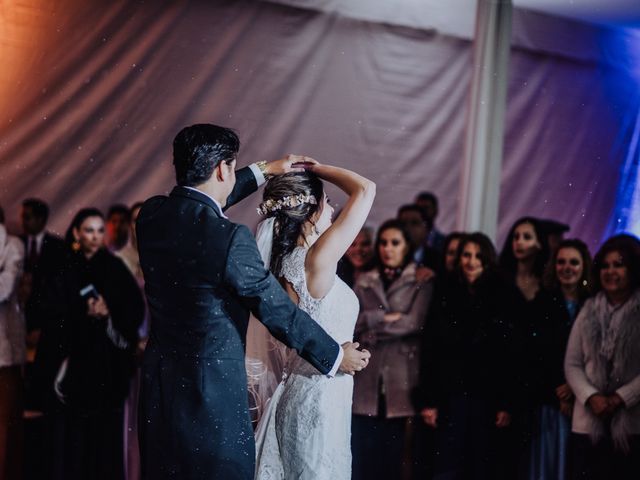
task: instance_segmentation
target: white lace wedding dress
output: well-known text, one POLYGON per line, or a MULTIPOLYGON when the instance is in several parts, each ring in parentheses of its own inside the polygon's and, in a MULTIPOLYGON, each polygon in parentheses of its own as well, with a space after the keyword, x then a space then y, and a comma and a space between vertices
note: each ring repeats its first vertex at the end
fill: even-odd
MULTIPOLYGON (((347 480, 351 478, 351 451, 350 447, 353 380, 351 376, 341 373, 332 378, 322 374, 293 351, 288 358, 283 380, 276 389, 256 430, 256 480, 347 480)), ((283 259, 282 275, 293 287, 299 298, 299 307, 310 315, 340 344, 352 340, 355 325, 359 309, 359 303, 353 292, 337 275, 333 286, 323 299, 313 299, 307 290, 304 265, 307 249, 299 247, 283 259)))

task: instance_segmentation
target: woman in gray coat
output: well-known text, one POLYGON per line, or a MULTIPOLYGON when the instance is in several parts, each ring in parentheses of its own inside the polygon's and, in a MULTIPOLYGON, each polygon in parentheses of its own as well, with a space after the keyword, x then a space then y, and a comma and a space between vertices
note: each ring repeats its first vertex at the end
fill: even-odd
POLYGON ((432 282, 421 282, 416 279, 416 266, 413 262, 409 235, 403 223, 396 220, 389 220, 380 227, 376 243, 376 268, 361 275, 356 283, 355 292, 360 301, 361 309, 355 332, 356 340, 372 353, 370 365, 355 378, 353 416, 353 479, 397 478, 401 476, 405 433, 408 419, 416 415, 411 395, 419 380, 420 338, 431 296, 432 282))
POLYGON ((629 235, 617 235, 606 241, 594 258, 594 279, 596 295, 585 303, 572 328, 565 358, 565 373, 567 381, 575 395, 572 428, 570 463, 570 478, 590 480, 610 479, 623 480, 640 479, 640 240, 629 235))

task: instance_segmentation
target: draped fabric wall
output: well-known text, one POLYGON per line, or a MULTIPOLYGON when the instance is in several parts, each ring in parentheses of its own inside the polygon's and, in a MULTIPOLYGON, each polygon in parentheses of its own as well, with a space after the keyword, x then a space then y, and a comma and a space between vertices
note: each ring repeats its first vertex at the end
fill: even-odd
MULTIPOLYGON (((439 227, 447 231, 455 225, 471 58, 471 42, 427 30, 353 19, 336 14, 252 1, 83 2, 79 0, 30 0, 0 8, 4 33, 0 38, 0 52, 5 60, 0 79, 0 202, 15 221, 20 200, 28 196, 40 196, 52 205, 51 227, 62 232, 77 209, 91 204, 103 208, 114 202, 129 203, 172 188, 171 141, 180 128, 200 121, 235 127, 241 138, 240 164, 298 152, 357 170, 378 182, 378 196, 370 220, 374 225, 393 215, 400 204, 410 202, 417 191, 434 190, 441 199, 439 227)), ((624 158, 625 133, 621 134, 624 114, 638 110, 638 101, 629 102, 634 85, 607 65, 514 47, 512 54, 499 230, 503 236, 514 218, 526 214, 557 218, 574 226, 572 232, 597 246, 613 211, 619 170, 624 158)), ((255 225, 258 195, 228 212, 236 221, 255 225)), ((332 188, 330 194, 339 204, 342 199, 332 188)))
POLYGON ((594 250, 605 236, 614 232, 606 227, 615 210, 618 184, 621 180, 620 169, 632 137, 625 115, 639 110, 640 106, 636 92, 637 87, 631 80, 609 67, 587 64, 522 52, 515 52, 512 56, 511 73, 502 181, 500 226, 503 234, 514 219, 527 211, 544 218, 555 218, 573 226, 570 234, 584 238, 594 250))

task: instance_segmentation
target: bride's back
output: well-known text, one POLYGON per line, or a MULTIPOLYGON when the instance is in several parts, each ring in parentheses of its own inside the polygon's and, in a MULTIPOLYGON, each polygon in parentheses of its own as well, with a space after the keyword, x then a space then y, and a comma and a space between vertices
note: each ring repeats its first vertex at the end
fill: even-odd
POLYGON ((334 282, 324 297, 318 299, 312 296, 307 286, 308 275, 305 269, 305 260, 309 250, 303 247, 297 247, 283 259, 280 279, 284 280, 288 292, 301 309, 305 311, 317 322, 340 344, 352 340, 354 330, 359 308, 358 300, 353 291, 334 273, 334 282))

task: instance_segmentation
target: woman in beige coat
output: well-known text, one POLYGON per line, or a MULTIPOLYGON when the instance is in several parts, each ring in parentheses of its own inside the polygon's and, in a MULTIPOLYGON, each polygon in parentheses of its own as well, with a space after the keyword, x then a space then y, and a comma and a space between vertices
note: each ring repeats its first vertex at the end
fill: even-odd
POLYGON ((419 380, 420 338, 432 292, 432 282, 421 282, 416 279, 416 266, 413 262, 409 235, 403 223, 396 220, 389 220, 380 227, 376 243, 376 268, 361 275, 356 283, 355 292, 359 299, 361 308, 355 331, 356 340, 372 353, 369 367, 355 377, 352 434, 353 460, 353 479, 397 478, 401 475, 405 433, 408 419, 416 415, 411 396, 419 380))

